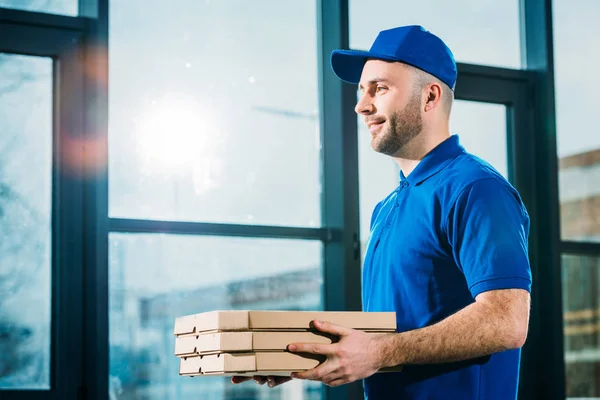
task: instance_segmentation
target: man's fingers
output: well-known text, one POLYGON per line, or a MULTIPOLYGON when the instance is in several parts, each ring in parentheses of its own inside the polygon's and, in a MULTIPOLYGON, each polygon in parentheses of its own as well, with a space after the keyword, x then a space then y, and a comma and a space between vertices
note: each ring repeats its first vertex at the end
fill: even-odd
POLYGON ((273 388, 284 383, 288 382, 292 379, 291 377, 279 376, 270 376, 267 378, 268 382, 268 386, 272 388, 273 388))
POLYGON ((232 383, 237 384, 245 382, 250 380, 254 380, 257 384, 261 385, 268 384, 269 387, 275 387, 291 380, 291 377, 281 376, 234 376, 230 379, 232 383))
POLYGON ((314 326, 320 331, 326 333, 332 334, 338 336, 345 336, 350 334, 353 330, 349 328, 329 322, 316 320, 312 321, 314 326))
POLYGON ((319 380, 320 381, 327 376, 332 373, 336 370, 336 363, 328 360, 323 363, 317 367, 301 372, 296 372, 292 374, 292 378, 297 379, 319 380))
POLYGON ((267 383, 267 377, 265 376, 254 376, 253 378, 256 383, 260 385, 265 385, 263 384, 267 383))
POLYGON ((343 384, 348 383, 343 379, 336 379, 332 381, 331 381, 328 383, 327 384, 328 386, 333 387, 339 386, 343 384))
POLYGON ((242 376, 234 376, 230 379, 233 384, 237 384, 242 383, 248 381, 252 379, 252 377, 242 376))
POLYGON ((322 355, 327 355, 334 354, 335 350, 335 345, 327 345, 308 343, 293 343, 288 345, 288 351, 296 353, 308 353, 322 355))

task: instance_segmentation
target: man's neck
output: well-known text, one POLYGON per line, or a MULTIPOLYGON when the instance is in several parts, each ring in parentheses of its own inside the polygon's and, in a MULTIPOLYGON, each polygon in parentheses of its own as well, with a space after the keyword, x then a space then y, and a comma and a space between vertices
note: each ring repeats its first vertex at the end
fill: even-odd
POLYGON ((426 132, 422 132, 409 143, 402 148, 398 155, 392 157, 396 162, 406 178, 414 170, 419 163, 427 154, 441 143, 450 137, 450 132, 446 129, 438 132, 440 133, 426 132))

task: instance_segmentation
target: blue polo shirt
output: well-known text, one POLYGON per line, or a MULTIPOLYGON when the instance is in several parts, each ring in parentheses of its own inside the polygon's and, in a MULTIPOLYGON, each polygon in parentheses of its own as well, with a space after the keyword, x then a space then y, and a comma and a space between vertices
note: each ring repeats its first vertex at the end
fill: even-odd
MULTIPOLYGON (((407 178, 401 173, 399 186, 375 207, 371 222, 371 232, 366 252, 363 273, 363 311, 395 311, 397 316, 397 332, 403 332, 435 324, 472 303, 478 294, 490 290, 515 288, 531 290, 531 274, 528 257, 529 216, 517 191, 489 164, 469 153, 460 145, 458 135, 452 135, 427 154, 407 178)), ((453 363, 405 366, 402 372, 376 374, 364 380, 365 398, 369 400, 409 400, 456 399, 506 400, 517 398, 520 349, 501 352, 478 359, 453 363)))

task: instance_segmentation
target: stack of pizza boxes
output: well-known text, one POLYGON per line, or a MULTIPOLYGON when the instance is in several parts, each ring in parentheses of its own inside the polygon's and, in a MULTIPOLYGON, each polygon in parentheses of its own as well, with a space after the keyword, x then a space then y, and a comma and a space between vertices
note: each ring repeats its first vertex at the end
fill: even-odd
POLYGON ((290 343, 309 343, 328 344, 335 343, 339 338, 316 331, 310 322, 314 320, 328 321, 336 324, 377 335, 395 332, 396 326, 395 312, 340 312, 326 311, 322 312, 304 311, 212 311, 178 318, 175 322, 174 333, 176 337, 175 346, 175 355, 180 358, 180 375, 189 376, 214 375, 230 376, 234 375, 247 376, 255 375, 288 376, 293 372, 309 370, 317 366, 325 359, 320 356, 292 353, 286 350, 290 343))

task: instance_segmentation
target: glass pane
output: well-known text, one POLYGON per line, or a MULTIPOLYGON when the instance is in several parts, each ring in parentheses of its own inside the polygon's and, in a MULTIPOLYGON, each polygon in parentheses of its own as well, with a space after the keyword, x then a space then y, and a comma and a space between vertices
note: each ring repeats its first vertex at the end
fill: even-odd
POLYGON ((600 258, 586 256, 564 255, 562 259, 562 289, 563 295, 565 360, 566 366, 566 393, 568 398, 600 398, 600 382, 598 375, 600 364, 600 258))
POLYGON ((316 6, 314 1, 183 1, 136 0, 110 2, 110 69, 111 83, 109 103, 110 175, 110 215, 115 217, 320 227, 320 146, 318 124, 316 38, 316 6))
POLYGON ((322 310, 322 242, 309 241, 145 234, 138 235, 110 234, 110 390, 115 399, 177 400, 187 398, 226 399, 281 399, 316 400, 321 398, 320 384, 297 380, 274 389, 248 382, 234 386, 225 377, 179 377, 179 361, 174 355, 173 322, 179 316, 214 310, 249 309, 322 310))
POLYGON ((0 304, 0 389, 49 389, 51 286, 51 203, 52 181, 52 113, 53 104, 52 81, 52 59, 0 54, 0 293, 2 297, 0 304))
POLYGON ((450 47, 457 61, 462 62, 521 69, 519 29, 519 0, 508 1, 486 0, 458 0, 454 1, 440 0, 421 2, 406 0, 349 0, 350 12, 350 48, 368 50, 379 31, 403 25, 421 25, 441 38, 450 47))
POLYGON ((0 0, 0 7, 47 13, 74 16, 78 16, 78 0, 0 0))
MULTIPOLYGON (((508 177, 506 107, 502 105, 459 100, 455 100, 452 109, 450 120, 450 131, 459 135, 460 141, 467 151, 485 160, 498 170, 503 176, 508 177)), ((363 117, 358 117, 359 149, 359 198, 360 208, 361 254, 364 258, 369 231, 371 215, 375 205, 397 187, 399 180, 399 166, 387 156, 374 152, 371 147, 370 134, 365 125, 363 117)))
POLYGON ((459 135, 461 143, 467 151, 491 164, 498 172, 508 179, 507 126, 507 119, 506 106, 499 104, 485 103, 460 100, 455 100, 451 113, 450 124, 450 131, 459 135))
POLYGON ((562 239, 600 242, 600 135, 595 124, 590 122, 590 117, 596 114, 596 97, 595 88, 600 82, 596 69, 596 60, 600 60, 600 46, 594 45, 593 38, 600 36, 600 26, 597 22, 600 18, 600 2, 585 0, 575 2, 563 0, 553 0, 554 32, 554 51, 557 133, 559 164, 559 192, 560 198, 562 239), (577 99, 577 107, 573 103, 573 99, 577 99))

